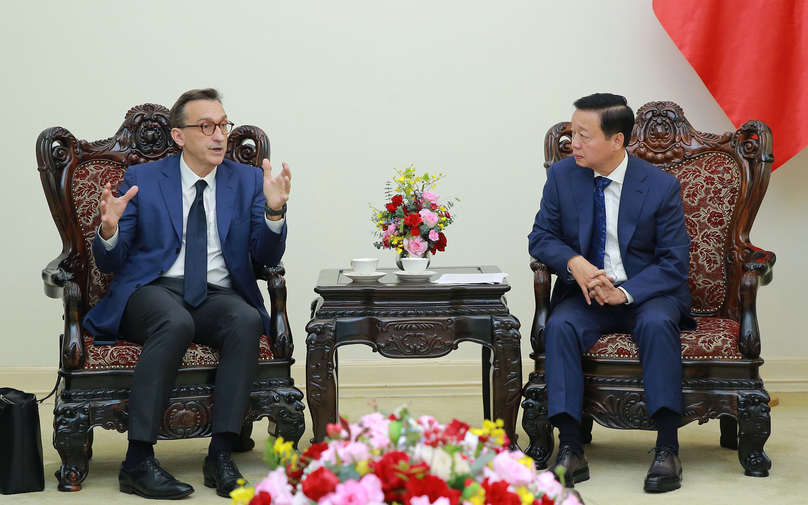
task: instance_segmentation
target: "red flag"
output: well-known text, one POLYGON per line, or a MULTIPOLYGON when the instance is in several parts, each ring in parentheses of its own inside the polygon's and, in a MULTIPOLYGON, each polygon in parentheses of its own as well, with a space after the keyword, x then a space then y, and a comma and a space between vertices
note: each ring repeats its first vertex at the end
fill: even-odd
POLYGON ((736 128, 747 120, 756 119, 766 122, 773 131, 774 168, 780 166, 808 145, 808 2, 801 0, 653 0, 653 9, 658 19, 673 41, 695 70, 736 128))

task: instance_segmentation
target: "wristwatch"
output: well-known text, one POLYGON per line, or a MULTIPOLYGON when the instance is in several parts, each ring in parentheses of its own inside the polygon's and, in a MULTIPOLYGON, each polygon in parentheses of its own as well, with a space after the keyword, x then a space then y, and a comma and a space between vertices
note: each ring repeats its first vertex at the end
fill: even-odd
POLYGON ((287 211, 287 205, 285 202, 283 205, 282 209, 281 209, 277 211, 270 208, 266 202, 264 207, 266 216, 270 217, 273 216, 285 216, 285 215, 287 211))

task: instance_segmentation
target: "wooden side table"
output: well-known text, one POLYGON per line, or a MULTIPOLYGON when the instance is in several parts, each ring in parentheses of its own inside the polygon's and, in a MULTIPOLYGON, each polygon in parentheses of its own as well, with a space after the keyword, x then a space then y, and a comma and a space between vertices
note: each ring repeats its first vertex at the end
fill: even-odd
MULTIPOLYGON (((312 305, 312 320, 307 324, 306 392, 313 423, 314 442, 323 441, 328 423, 337 423, 338 402, 337 385, 335 380, 336 350, 340 346, 359 343, 366 344, 386 358, 430 358, 443 356, 457 348, 460 342, 475 342, 482 346, 483 403, 485 419, 502 419, 513 449, 517 447, 516 423, 522 388, 519 321, 510 314, 503 296, 511 287, 507 284, 482 284, 446 285, 400 279, 393 270, 384 270, 387 274, 377 281, 352 281, 339 269, 322 270, 315 291, 319 296, 312 305)), ((492 273, 501 272, 496 266, 431 268, 437 272, 431 279, 438 279, 442 273, 492 273)))

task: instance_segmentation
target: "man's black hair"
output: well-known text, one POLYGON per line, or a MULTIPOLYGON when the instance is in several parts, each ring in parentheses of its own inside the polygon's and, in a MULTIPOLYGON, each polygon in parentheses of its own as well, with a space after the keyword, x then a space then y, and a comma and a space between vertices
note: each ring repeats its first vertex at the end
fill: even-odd
POLYGON ((575 101, 573 105, 579 110, 592 111, 600 112, 601 123, 600 126, 607 140, 617 133, 623 133, 624 138, 623 143, 624 148, 628 145, 634 124, 634 114, 632 110, 628 105, 625 97, 609 93, 597 93, 583 97, 575 101))

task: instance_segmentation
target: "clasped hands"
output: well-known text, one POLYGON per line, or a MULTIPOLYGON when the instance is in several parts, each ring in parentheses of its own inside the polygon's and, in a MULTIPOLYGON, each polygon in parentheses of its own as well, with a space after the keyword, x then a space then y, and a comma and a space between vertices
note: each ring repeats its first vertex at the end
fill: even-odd
MULTIPOLYGON (((128 203, 138 192, 138 186, 133 186, 123 195, 117 198, 112 195, 111 183, 106 183, 99 201, 99 207, 101 218, 100 237, 108 241, 116 232, 119 220, 125 210, 128 203)), ((287 163, 282 163, 282 171, 276 176, 272 176, 270 163, 268 159, 264 159, 262 164, 263 176, 263 190, 268 206, 274 210, 281 210, 284 204, 288 201, 291 187, 291 173, 287 163)), ((282 216, 271 216, 267 218, 274 221, 281 220, 282 216)))
POLYGON ((593 299, 600 305, 617 305, 624 304, 628 301, 625 292, 615 287, 612 283, 613 278, 606 276, 605 271, 594 266, 582 256, 575 256, 569 260, 568 265, 569 270, 581 289, 588 304, 591 305, 593 299))

